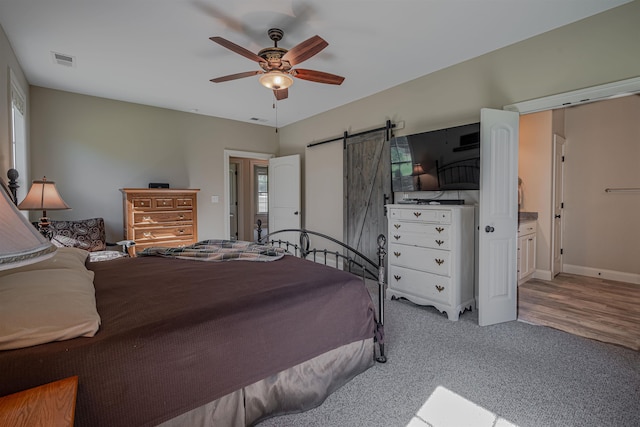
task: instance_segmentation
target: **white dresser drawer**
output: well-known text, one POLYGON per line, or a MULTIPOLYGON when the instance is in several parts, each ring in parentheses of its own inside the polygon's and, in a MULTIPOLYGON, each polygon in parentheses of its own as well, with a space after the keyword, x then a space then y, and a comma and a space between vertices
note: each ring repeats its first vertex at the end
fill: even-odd
POLYGON ((419 246, 436 249, 449 250, 451 245, 448 236, 440 236, 431 234, 417 233, 412 233, 407 231, 403 232, 391 231, 390 236, 391 242, 401 244, 415 246, 419 246))
POLYGON ((451 223, 451 210, 440 210, 410 209, 392 209, 390 212, 390 218, 393 220, 407 220, 431 222, 435 222, 449 224, 451 223))
POLYGON ((394 289, 412 294, 421 297, 444 303, 450 303, 452 294, 450 278, 422 272, 393 265, 389 267, 389 285, 394 289))
POLYGON ((444 237, 448 237, 450 233, 450 225, 415 221, 403 221, 391 219, 390 224, 389 233, 401 232, 412 233, 421 233, 444 237))
POLYGON ((392 242, 390 245, 389 260, 390 265, 400 266, 446 276, 450 276, 450 252, 442 250, 396 244, 392 242))

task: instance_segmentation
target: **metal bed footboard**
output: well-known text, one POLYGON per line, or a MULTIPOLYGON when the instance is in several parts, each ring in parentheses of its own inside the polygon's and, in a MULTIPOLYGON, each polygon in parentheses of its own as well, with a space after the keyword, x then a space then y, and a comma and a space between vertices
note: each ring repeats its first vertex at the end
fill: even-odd
MULTIPOLYGON (((382 333, 384 326, 385 276, 386 238, 382 233, 377 237, 377 247, 378 262, 376 263, 354 248, 336 239, 324 234, 304 229, 284 229, 272 232, 259 239, 259 243, 266 244, 281 248, 295 256, 317 262, 360 275, 364 281, 368 279, 376 280, 378 285, 378 302, 377 325, 378 330, 382 333), (316 236, 338 245, 342 250, 333 251, 325 249, 310 248, 310 235, 316 236), (298 243, 273 236, 285 233, 299 233, 298 243)), ((379 349, 379 353, 375 358, 377 362, 384 364, 387 360, 385 352, 383 334, 375 334, 379 349)))

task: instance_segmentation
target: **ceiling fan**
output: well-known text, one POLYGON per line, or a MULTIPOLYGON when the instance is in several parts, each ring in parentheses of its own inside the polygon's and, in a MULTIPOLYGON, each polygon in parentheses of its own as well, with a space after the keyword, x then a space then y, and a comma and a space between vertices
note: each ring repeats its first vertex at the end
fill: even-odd
POLYGON ((314 56, 329 45, 325 40, 316 35, 300 43, 289 50, 277 46, 285 33, 280 29, 274 28, 267 31, 270 39, 274 41, 274 47, 268 47, 261 50, 256 54, 221 37, 209 37, 212 41, 259 64, 262 70, 243 72, 211 79, 212 83, 218 83, 258 75, 260 83, 267 88, 272 89, 277 100, 282 100, 288 98, 288 87, 293 84, 293 77, 319 83, 339 85, 344 81, 344 77, 320 71, 296 68, 292 67, 314 56))

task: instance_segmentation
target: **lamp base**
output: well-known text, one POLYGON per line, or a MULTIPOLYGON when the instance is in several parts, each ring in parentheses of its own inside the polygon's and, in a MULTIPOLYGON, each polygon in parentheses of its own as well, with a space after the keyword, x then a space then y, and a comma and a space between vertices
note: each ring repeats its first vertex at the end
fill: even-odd
POLYGON ((49 218, 45 216, 44 216, 40 218, 38 225, 38 229, 41 234, 49 240, 53 237, 53 232, 50 228, 50 225, 49 218))

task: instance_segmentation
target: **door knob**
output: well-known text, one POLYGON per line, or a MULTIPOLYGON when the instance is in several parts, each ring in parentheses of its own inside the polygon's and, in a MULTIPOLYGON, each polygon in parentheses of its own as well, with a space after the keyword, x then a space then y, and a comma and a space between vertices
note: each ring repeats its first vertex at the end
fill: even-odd
POLYGON ((295 210, 294 215, 298 215, 299 213, 300 212, 296 211, 295 210))
POLYGON ((485 228, 485 232, 489 233, 490 232, 494 232, 494 227, 487 225, 485 228))

